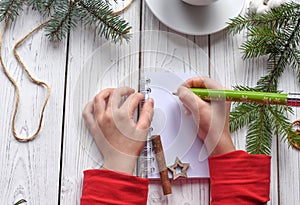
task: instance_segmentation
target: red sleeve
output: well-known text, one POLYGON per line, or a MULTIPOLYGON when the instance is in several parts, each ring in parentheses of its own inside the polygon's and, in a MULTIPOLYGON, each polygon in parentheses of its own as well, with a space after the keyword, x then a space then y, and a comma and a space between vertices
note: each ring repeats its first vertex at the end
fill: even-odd
POLYGON ((209 160, 211 191, 211 205, 230 205, 234 204, 253 205, 260 205, 265 204, 269 201, 270 181, 270 156, 264 155, 255 155, 249 154, 243 151, 234 151, 226 154, 210 157, 209 160))
POLYGON ((112 205, 110 204, 119 205, 141 205, 147 203, 148 187, 148 179, 141 178, 121 173, 108 170, 85 170, 84 173, 83 187, 82 190, 81 205, 112 205))

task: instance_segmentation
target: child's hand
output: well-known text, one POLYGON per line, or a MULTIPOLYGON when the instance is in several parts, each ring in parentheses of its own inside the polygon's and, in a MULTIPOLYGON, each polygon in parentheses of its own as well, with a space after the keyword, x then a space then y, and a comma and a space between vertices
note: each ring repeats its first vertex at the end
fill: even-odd
POLYGON ((133 89, 128 87, 116 88, 118 89, 111 88, 105 89, 95 96, 94 101, 87 104, 84 110, 83 115, 85 121, 88 128, 104 158, 104 168, 127 173, 132 175, 137 158, 144 146, 151 122, 153 114, 153 107, 154 103, 152 99, 147 100, 144 104, 139 118, 137 122, 134 121, 134 113, 137 108, 144 97, 141 93, 134 93, 133 89), (127 97, 124 102, 123 97, 127 97))
POLYGON ((220 154, 228 152, 235 150, 234 146, 231 139, 229 128, 229 121, 230 103, 223 101, 216 101, 208 102, 201 99, 189 90, 188 88, 194 87, 194 88, 221 89, 225 89, 220 84, 208 78, 204 77, 195 77, 187 80, 183 85, 179 87, 177 93, 180 99, 189 112, 191 112, 198 126, 198 137, 203 140, 209 154, 213 155, 220 154))

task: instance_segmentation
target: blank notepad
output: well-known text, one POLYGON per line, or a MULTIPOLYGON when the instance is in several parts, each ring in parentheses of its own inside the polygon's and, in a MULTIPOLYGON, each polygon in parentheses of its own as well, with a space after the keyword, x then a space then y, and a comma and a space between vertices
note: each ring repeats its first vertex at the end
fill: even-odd
MULTIPOLYGON (((208 164, 207 160, 208 156, 206 150, 203 146, 203 142, 197 138, 197 126, 194 121, 192 115, 185 115, 185 109, 178 97, 172 94, 172 93, 177 91, 178 87, 187 79, 195 75, 187 74, 183 73, 161 72, 145 73, 145 80, 148 82, 145 89, 146 93, 146 98, 154 98, 154 114, 149 135, 160 135, 164 151, 167 166, 173 165, 177 157, 184 163, 190 163, 190 166, 187 171, 188 178, 205 178, 209 177, 208 164)), ((144 154, 146 151, 147 169, 147 178, 159 178, 159 175, 154 154, 151 148, 151 143, 148 142, 144 154)), ((172 177, 171 172, 169 172, 169 176, 172 177)))

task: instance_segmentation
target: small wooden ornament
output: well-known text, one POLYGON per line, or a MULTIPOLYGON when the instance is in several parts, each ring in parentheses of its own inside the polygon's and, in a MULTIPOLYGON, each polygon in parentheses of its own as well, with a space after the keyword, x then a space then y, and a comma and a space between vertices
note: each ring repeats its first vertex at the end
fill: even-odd
POLYGON ((118 6, 122 5, 120 1, 119 3, 118 0, 117 1, 115 0, 111 2, 113 6, 113 11, 112 15, 118 15, 125 11, 127 9, 128 9, 133 2, 135 0, 122 0, 123 4, 124 2, 126 4, 122 6, 124 7, 120 7, 118 6))
MULTIPOLYGON (((288 136, 289 143, 295 148, 299 150, 300 150, 300 140, 294 141, 296 140, 293 140, 291 136, 288 136)), ((295 128, 295 133, 300 136, 300 129, 299 131, 300 124, 300 120, 297 120, 293 122, 292 123, 291 125, 293 129, 295 126, 296 130, 295 128), (296 128, 297 126, 298 128, 298 129, 296 128)))
POLYGON ((182 163, 178 157, 176 157, 175 163, 167 168, 172 172, 173 178, 173 180, 175 180, 180 177, 183 177, 188 178, 187 173, 187 169, 188 169, 190 164, 188 163, 182 163), (179 168, 181 169, 181 172, 178 173, 176 169, 179 168))

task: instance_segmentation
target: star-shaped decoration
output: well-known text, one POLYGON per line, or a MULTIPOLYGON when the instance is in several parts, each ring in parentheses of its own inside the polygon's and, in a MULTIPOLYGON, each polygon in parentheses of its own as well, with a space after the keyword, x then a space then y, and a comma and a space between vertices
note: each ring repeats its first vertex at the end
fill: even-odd
POLYGON ((188 163, 182 163, 178 157, 176 157, 175 163, 167 168, 171 171, 172 171, 173 179, 174 180, 175 180, 179 177, 183 177, 188 178, 187 173, 187 169, 188 169, 190 164, 188 163), (180 168, 181 170, 181 172, 176 171, 179 170, 176 168, 180 168))

